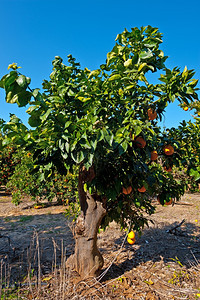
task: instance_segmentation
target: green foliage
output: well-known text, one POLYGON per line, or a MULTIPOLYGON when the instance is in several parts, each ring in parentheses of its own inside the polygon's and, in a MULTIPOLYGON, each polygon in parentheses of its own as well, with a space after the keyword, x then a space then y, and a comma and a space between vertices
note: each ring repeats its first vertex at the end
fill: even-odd
POLYGON ((58 203, 64 204, 66 205, 71 202, 74 201, 77 195, 77 174, 73 174, 69 173, 65 176, 57 174, 52 174, 51 178, 47 180, 41 182, 40 180, 41 174, 37 172, 34 172, 34 168, 33 157, 31 153, 20 150, 14 154, 15 160, 20 161, 15 167, 14 171, 12 175, 7 182, 7 186, 8 190, 12 191, 12 202, 18 205, 23 199, 25 197, 29 196, 34 201, 38 202, 45 199, 51 202, 52 200, 56 199, 58 203))
POLYGON ((11 146, 6 146, 0 153, 0 186, 5 185, 6 185, 8 181, 10 176, 12 176, 15 167, 18 162, 19 164, 19 160, 14 156, 15 148, 11 146))
POLYGON ((178 128, 172 128, 168 130, 168 136, 173 139, 177 141, 178 145, 178 155, 176 164, 179 168, 176 171, 176 177, 180 179, 185 180, 187 188, 193 191, 199 190, 198 184, 200 181, 200 136, 199 134, 200 130, 200 122, 197 120, 194 124, 190 121, 187 123, 184 121, 180 124, 178 128))
POLYGON ((33 129, 29 130, 13 115, 9 123, 3 126, 5 135, 4 144, 14 142, 33 154, 34 170, 39 176, 40 186, 56 173, 60 176, 64 176, 75 169, 94 171, 94 177, 85 179, 84 187, 92 194, 93 198, 102 201, 106 207, 107 213, 104 219, 103 226, 107 226, 111 220, 119 222, 123 228, 132 222, 136 230, 140 230, 147 221, 143 215, 153 213, 154 209, 151 203, 151 198, 164 191, 165 194, 178 200, 185 190, 185 182, 164 170, 164 166, 172 164, 178 167, 183 165, 184 158, 179 150, 181 142, 170 133, 162 132, 158 124, 158 118, 161 120, 167 105, 177 99, 181 105, 186 102, 189 106, 198 101, 196 84, 197 80, 193 79, 194 71, 185 68, 182 73, 177 66, 171 70, 165 66, 167 58, 159 47, 162 42, 162 36, 156 27, 147 26, 140 28, 132 28, 131 31, 126 30, 117 36, 115 46, 107 55, 107 61, 96 70, 81 69, 79 64, 72 56, 68 54, 68 65, 64 64, 62 59, 57 55, 53 61, 53 69, 49 81, 44 80, 42 93, 39 89, 29 90, 30 79, 23 75, 16 69, 3 77, 0 82, 0 87, 5 89, 7 102, 16 103, 20 106, 30 105, 27 111, 29 115, 29 124, 33 129), (173 155, 167 156, 163 151, 163 145, 172 144, 175 150, 173 155), (150 74, 158 71, 160 75, 156 84, 149 82, 151 78, 150 74), (141 148, 134 139, 139 136, 145 139, 147 145, 141 148), (159 159, 153 163, 150 158, 152 150, 157 150, 159 154, 159 159), (156 120, 150 120, 148 114, 149 107, 156 112, 157 116, 156 120), (131 193, 127 196, 121 190, 129 186, 133 187, 131 193), (137 190, 142 186, 146 187, 146 192, 142 193, 137 190))

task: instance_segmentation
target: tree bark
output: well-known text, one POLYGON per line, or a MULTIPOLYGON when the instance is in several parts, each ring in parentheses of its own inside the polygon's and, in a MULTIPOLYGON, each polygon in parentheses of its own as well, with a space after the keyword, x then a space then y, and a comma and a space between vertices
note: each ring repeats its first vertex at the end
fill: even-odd
POLYGON ((91 276, 98 276, 100 271, 103 266, 103 258, 97 247, 97 233, 103 217, 106 215, 106 210, 103 206, 102 202, 95 199, 89 192, 85 192, 83 186, 86 180, 85 176, 85 172, 79 172, 79 183, 78 187, 79 191, 79 199, 81 207, 81 213, 76 222, 75 229, 75 253, 71 256, 69 258, 66 263, 66 266, 75 269, 79 274, 83 278, 91 276))

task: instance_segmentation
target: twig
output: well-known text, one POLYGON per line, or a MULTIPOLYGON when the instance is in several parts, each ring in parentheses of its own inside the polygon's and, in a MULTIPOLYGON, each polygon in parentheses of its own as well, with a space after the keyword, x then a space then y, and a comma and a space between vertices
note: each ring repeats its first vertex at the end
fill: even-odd
POLYGON ((183 219, 179 224, 168 230, 166 232, 171 234, 175 234, 176 235, 177 234, 176 231, 177 228, 181 227, 181 226, 185 221, 185 219, 183 219))

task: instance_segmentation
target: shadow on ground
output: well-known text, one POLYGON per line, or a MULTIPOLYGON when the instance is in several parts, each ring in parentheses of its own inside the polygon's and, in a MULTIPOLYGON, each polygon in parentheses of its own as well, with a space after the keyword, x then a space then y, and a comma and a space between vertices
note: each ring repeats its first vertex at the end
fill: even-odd
MULTIPOLYGON (((161 228, 151 228, 145 229, 141 237, 136 239, 136 243, 132 246, 125 242, 122 252, 127 253, 126 258, 123 262, 117 263, 115 262, 112 267, 109 271, 107 275, 109 279, 118 277, 124 274, 125 271, 129 271, 141 264, 143 264, 149 261, 154 262, 165 261, 163 262, 168 263, 174 261, 179 261, 184 267, 188 268, 199 263, 200 263, 200 239, 199 226, 191 223, 184 223, 184 227, 177 228, 177 230, 173 230, 172 233, 168 232, 179 224, 176 222, 166 226, 164 226, 161 228)), ((115 240, 115 246, 119 249, 123 241, 124 237, 123 236, 115 240)))

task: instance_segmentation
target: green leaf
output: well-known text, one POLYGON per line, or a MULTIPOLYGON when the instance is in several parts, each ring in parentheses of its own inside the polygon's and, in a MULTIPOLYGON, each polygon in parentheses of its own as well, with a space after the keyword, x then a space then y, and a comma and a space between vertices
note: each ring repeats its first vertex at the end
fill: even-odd
POLYGON ((112 52, 109 52, 107 55, 107 66, 108 66, 111 60, 116 57, 116 53, 112 52))
POLYGON ((22 107, 27 105, 31 99, 32 94, 30 92, 26 91, 22 91, 22 92, 17 94, 17 99, 16 101, 19 107, 22 107))
POLYGON ((149 48, 153 48, 158 44, 154 41, 148 41, 144 43, 144 46, 149 48))
POLYGON ((70 147, 70 145, 67 141, 65 144, 65 148, 67 152, 68 153, 69 153, 70 147))
POLYGON ((95 139, 96 140, 91 140, 90 143, 94 151, 96 149, 97 145, 97 140, 95 139))
POLYGON ((132 64, 132 59, 129 59, 124 62, 124 66, 127 68, 131 66, 132 64))
POLYGON ((46 120, 50 114, 52 110, 51 108, 47 110, 44 114, 40 116, 40 118, 42 122, 46 121, 46 120))
POLYGON ((139 58, 143 60, 147 59, 152 57, 153 55, 152 51, 148 49, 147 51, 143 51, 139 54, 139 58))
POLYGON ((199 180, 200 178, 200 173, 195 169, 190 169, 189 174, 190 176, 194 177, 195 181, 199 180))
POLYGON ((119 155, 121 155, 126 152, 126 151, 128 147, 128 143, 125 141, 121 143, 119 147, 119 155))
POLYGON ((27 77, 23 75, 20 75, 16 80, 17 84, 24 89, 26 89, 28 86, 30 82, 30 78, 27 77))
POLYGON ((0 88, 5 88, 5 79, 10 75, 8 74, 7 74, 3 76, 0 81, 0 88))
POLYGON ((11 71, 9 74, 8 73, 4 79, 4 87, 7 93, 7 90, 10 90, 11 84, 12 86, 13 82, 14 84, 18 76, 18 73, 15 71, 11 71))
POLYGON ((20 91, 15 93, 15 91, 11 91, 6 95, 6 99, 7 103, 12 103, 10 104, 17 103, 19 107, 21 107, 26 106, 29 102, 31 98, 32 94, 30 92, 23 90, 20 91))
POLYGON ((136 125, 134 128, 134 132, 135 136, 137 136, 141 133, 142 129, 140 126, 136 125))
POLYGON ((109 78, 109 81, 112 81, 117 80, 121 78, 121 75, 117 74, 113 75, 109 78))
POLYGON ((74 161, 78 164, 84 160, 84 155, 83 151, 78 151, 80 152, 71 153, 71 156, 74 161))
POLYGON ((147 63, 143 63, 139 66, 138 71, 139 73, 146 65, 147 67, 147 63))
POLYGON ((106 134, 105 137, 106 142, 107 141, 110 146, 112 146, 114 136, 112 135, 114 134, 106 134))
POLYGON ((37 115, 33 114, 33 116, 32 114, 28 120, 29 125, 32 127, 37 127, 41 124, 41 120, 39 115, 37 115))

